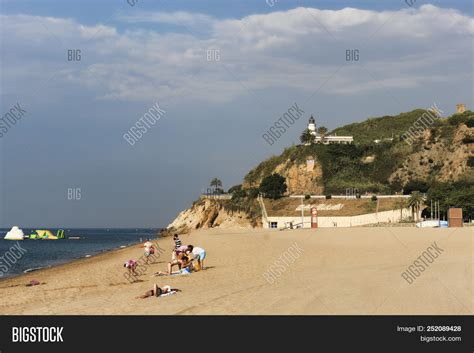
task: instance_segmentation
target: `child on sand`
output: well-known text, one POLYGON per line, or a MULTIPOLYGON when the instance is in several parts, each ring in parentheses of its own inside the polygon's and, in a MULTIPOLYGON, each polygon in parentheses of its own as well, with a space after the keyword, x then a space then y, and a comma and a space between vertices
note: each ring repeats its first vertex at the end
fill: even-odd
POLYGON ((148 238, 147 240, 144 244, 145 252, 146 261, 147 265, 149 261, 148 257, 154 254, 154 249, 153 242, 152 244, 148 238))
POLYGON ((179 238, 178 234, 174 234, 173 239, 175 243, 175 249, 178 249, 181 245, 182 247, 182 243, 180 239, 179 238))
POLYGON ((137 260, 131 259, 127 261, 126 261, 123 266, 128 269, 130 276, 132 273, 135 277, 137 274, 135 271, 136 268, 138 263, 137 260))

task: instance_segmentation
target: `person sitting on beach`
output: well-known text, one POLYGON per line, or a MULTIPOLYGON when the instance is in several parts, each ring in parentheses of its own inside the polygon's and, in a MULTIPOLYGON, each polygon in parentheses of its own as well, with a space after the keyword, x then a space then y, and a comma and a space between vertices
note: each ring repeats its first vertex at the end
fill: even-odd
POLYGON ((204 260, 206 256, 206 252, 203 248, 197 247, 192 246, 194 245, 188 245, 186 252, 186 253, 192 260, 196 260, 198 262, 198 266, 196 267, 195 265, 195 270, 204 269, 204 260))
POLYGON ((154 288, 146 292, 143 295, 135 297, 135 299, 144 299, 152 296, 159 297, 165 295, 173 294, 181 291, 182 290, 176 288, 172 288, 168 285, 161 288, 155 283, 152 287, 154 288))
POLYGON ((172 261, 167 264, 167 272, 159 271, 154 274, 155 275, 168 275, 177 274, 181 273, 181 270, 186 270, 189 274, 191 270, 187 267, 189 267, 191 263, 191 259, 183 253, 179 253, 176 259, 172 261), (178 266, 178 272, 173 272, 172 270, 174 266, 178 266))
POLYGON ((152 242, 148 239, 147 240, 144 244, 145 252, 146 263, 148 264, 149 259, 149 255, 150 256, 154 254, 154 247, 152 242))
POLYGON ((131 259, 127 261, 126 261, 123 266, 128 269, 129 273, 129 274, 133 274, 135 277, 137 274, 135 271, 138 263, 137 260, 131 259))

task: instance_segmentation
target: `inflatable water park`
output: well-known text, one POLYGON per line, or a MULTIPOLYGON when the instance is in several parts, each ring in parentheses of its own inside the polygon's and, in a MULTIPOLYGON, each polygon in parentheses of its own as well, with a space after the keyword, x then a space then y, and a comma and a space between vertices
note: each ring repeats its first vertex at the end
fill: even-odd
POLYGON ((52 231, 48 230, 34 230, 30 235, 25 235, 23 231, 17 226, 13 226, 11 230, 5 235, 4 240, 23 240, 27 239, 36 240, 53 240, 64 239, 64 229, 58 229, 55 236, 52 231))

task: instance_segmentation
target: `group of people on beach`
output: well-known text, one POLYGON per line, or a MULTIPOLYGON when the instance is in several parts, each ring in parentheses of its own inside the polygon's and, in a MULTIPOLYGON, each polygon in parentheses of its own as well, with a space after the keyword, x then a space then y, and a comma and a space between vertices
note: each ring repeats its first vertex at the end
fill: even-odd
MULTIPOLYGON (((171 260, 167 265, 167 271, 158 271, 152 276, 173 275, 184 275, 204 269, 204 261, 206 257, 206 252, 203 248, 191 245, 183 245, 181 240, 179 238, 178 234, 174 234, 173 238, 174 242, 174 247, 172 251, 172 256, 171 260), (176 271, 172 271, 175 267, 179 268, 176 271)), ((136 297, 143 299, 152 296, 156 296, 156 297, 174 294, 180 291, 179 289, 175 289, 168 286, 161 288, 156 284, 154 284, 153 289, 149 290, 143 295, 136 297)), ((149 264, 149 259, 155 252, 155 247, 149 238, 144 244, 146 264, 149 264)), ((124 267, 128 269, 130 275, 136 275, 136 269, 138 265, 138 260, 130 259, 124 263, 124 267)))
POLYGON ((178 234, 174 234, 173 239, 175 244, 174 248, 172 252, 172 257, 171 261, 167 265, 167 271, 159 271, 154 275, 169 275, 188 274, 192 272, 196 272, 204 268, 204 260, 206 256, 206 252, 203 248, 191 245, 183 245, 179 238, 178 234), (173 268, 177 266, 178 270, 173 272, 173 268))

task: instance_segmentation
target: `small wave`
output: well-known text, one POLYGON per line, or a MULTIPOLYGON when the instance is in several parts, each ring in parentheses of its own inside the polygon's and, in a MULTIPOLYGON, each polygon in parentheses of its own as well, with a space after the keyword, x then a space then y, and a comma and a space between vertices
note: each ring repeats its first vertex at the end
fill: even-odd
POLYGON ((30 268, 23 271, 23 273, 27 273, 35 271, 42 269, 48 268, 52 266, 46 266, 44 267, 40 267, 30 268))

